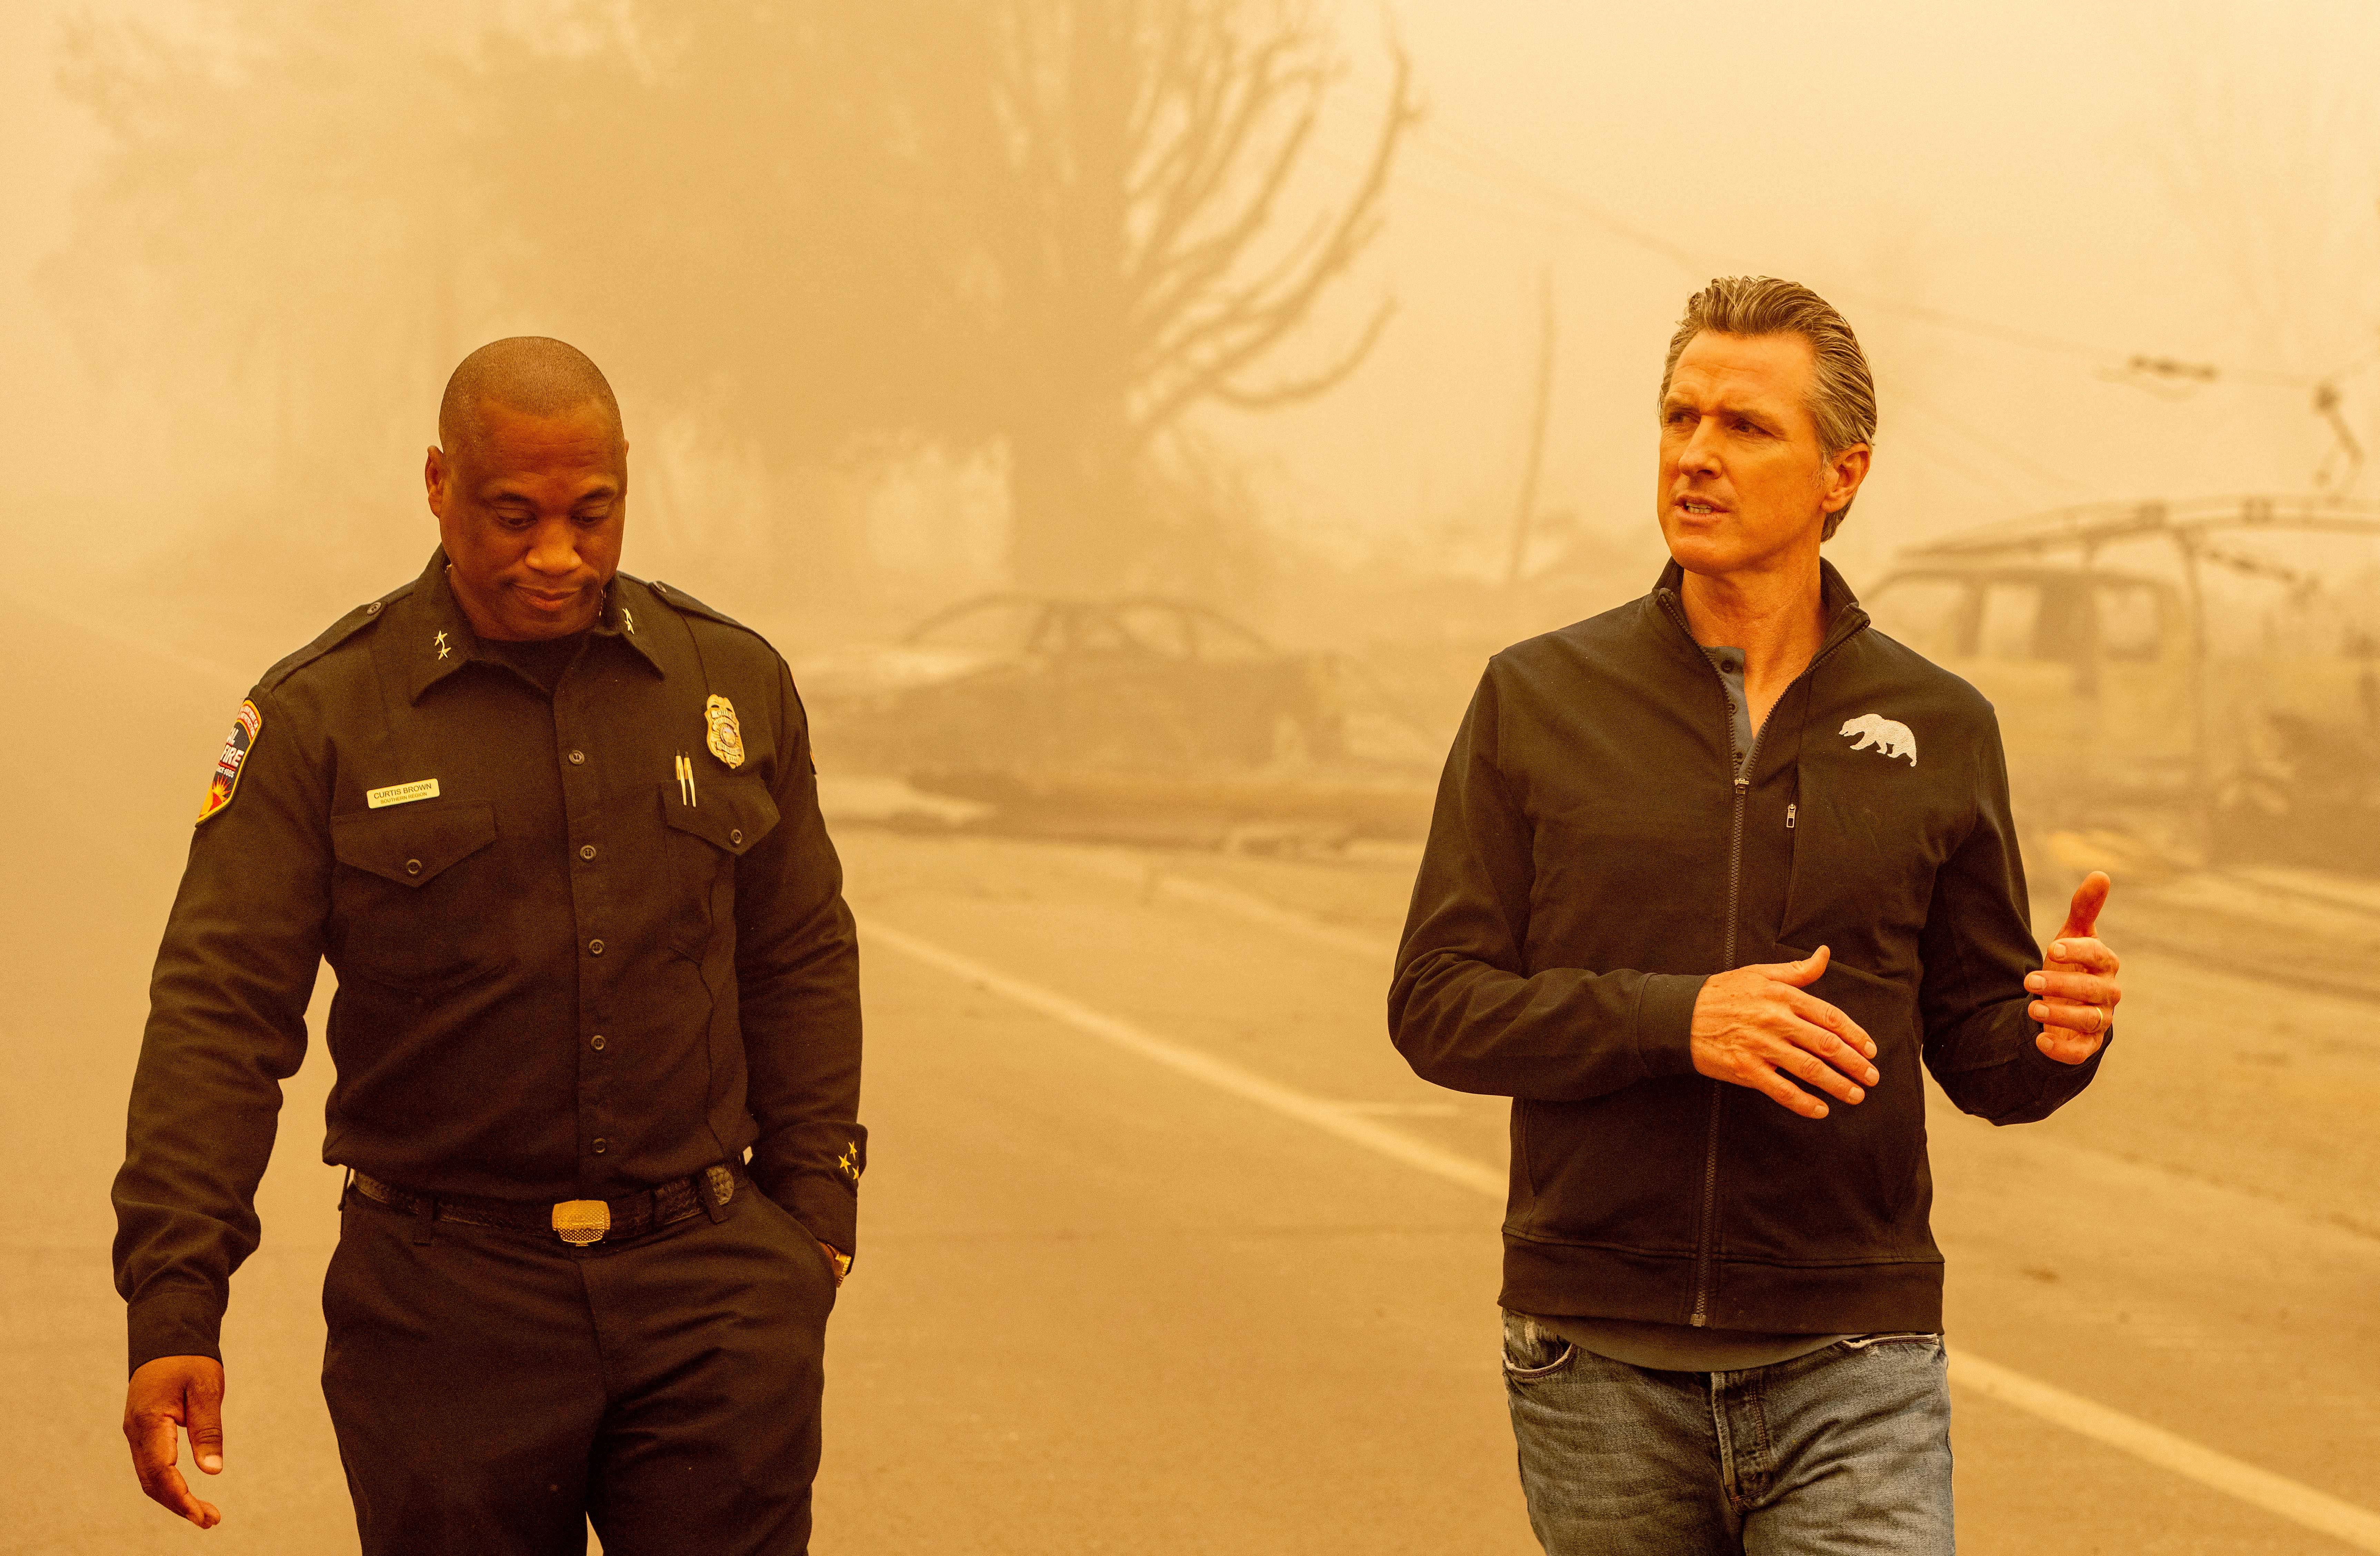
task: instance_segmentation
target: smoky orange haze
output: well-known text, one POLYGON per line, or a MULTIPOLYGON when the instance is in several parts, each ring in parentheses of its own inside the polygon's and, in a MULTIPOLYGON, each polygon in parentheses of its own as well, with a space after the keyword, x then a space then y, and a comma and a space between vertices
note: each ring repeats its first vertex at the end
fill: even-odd
MULTIPOLYGON (((1649 503, 1660 359, 1685 298, 1718 274, 1791 276, 1838 304, 1871 358, 1880 412, 1874 473, 1828 553, 1890 632, 1977 684, 2000 712, 2039 929, 2089 869, 2118 881, 2104 934, 2127 958, 2122 1040, 2092 1090, 2046 1124, 1996 1133, 1937 1104, 1930 1125, 1954 1340, 1986 1365, 1959 1384, 1961 1518, 1974 1550, 2380 1550, 2380 18, 2357 4, 1614 6, 1182 0, 878 0, 868 6, 9 0, 0 25, 0 464, 11 480, 4 616, 18 791, 0 823, 5 1300, 18 1385, 0 1444, 18 1550, 156 1550, 170 1536, 125 1468, 108 1198, 155 948, 213 756, 248 686, 339 614, 416 575, 436 539, 419 480, 446 374, 486 339, 551 334, 602 364, 631 438, 627 571, 684 589, 763 632, 795 667, 868 960, 869 1246, 833 1328, 820 1550, 1528 1550, 1494 1373, 1497 1220, 1510 1108, 1419 1083, 1385 1041, 1379 1010, 1445 749, 1490 653, 1642 594, 1665 560, 1649 503)), ((331 1058, 318 1048, 288 1088, 259 1251, 234 1284, 226 1550, 351 1550, 353 1524, 315 1377, 340 1174, 318 1161, 331 1058)))

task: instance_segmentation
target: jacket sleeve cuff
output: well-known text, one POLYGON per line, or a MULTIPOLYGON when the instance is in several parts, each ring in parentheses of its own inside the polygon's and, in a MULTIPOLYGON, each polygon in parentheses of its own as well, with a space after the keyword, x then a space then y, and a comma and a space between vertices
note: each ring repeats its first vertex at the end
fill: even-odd
POLYGON ((212 1293, 179 1290, 137 1300, 128 1307, 128 1376, 150 1360, 174 1355, 200 1355, 221 1361, 220 1331, 225 1304, 212 1293))
POLYGON ((1691 1047, 1692 1017, 1706 975, 1647 974, 1637 1003, 1635 1030, 1639 1059, 1650 1076, 1694 1074, 1691 1047))
POLYGON ((2021 1056, 2035 1074, 2041 1076, 2075 1078, 2083 1083, 2095 1075, 2096 1069, 2115 1040, 2117 1029, 2111 1025, 2104 1033, 2099 1047, 2089 1058, 2077 1064, 2069 1064, 2050 1057, 2040 1050, 2037 1040, 2042 1029, 2039 1025, 2028 1022, 2028 1033, 2021 1056))
POLYGON ((755 1174, 755 1180, 772 1201, 803 1225, 814 1238, 847 1256, 856 1256, 856 1194, 848 1184, 815 1172, 798 1171, 789 1174, 755 1174))

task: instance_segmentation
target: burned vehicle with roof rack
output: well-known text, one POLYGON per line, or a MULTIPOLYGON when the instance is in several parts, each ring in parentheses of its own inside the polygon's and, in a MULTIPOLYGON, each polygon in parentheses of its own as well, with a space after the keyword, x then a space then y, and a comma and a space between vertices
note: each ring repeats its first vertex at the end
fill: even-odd
POLYGON ((2205 863, 2268 862, 2380 874, 2380 505, 2318 498, 2251 497, 2075 508, 1912 549, 1864 597, 1876 626, 1973 683, 1995 703, 2022 811, 2042 829, 2130 833, 2205 863))

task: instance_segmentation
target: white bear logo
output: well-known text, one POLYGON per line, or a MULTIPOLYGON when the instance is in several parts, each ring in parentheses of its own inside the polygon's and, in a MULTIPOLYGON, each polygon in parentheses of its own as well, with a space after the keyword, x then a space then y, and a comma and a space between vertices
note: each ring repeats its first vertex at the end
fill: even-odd
POLYGON ((1859 736, 1852 749, 1878 748, 1888 760, 1906 756, 1913 769, 1917 761, 1916 743, 1913 734, 1907 725, 1871 712, 1848 721, 1841 727, 1840 734, 1845 736, 1859 736))

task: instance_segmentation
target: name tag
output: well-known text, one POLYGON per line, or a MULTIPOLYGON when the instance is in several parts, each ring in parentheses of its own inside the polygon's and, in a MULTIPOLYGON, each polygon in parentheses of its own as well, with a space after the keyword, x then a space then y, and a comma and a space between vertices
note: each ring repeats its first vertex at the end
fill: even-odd
POLYGON ((370 790, 367 794, 368 808, 377 808, 437 797, 440 792, 439 780, 431 778, 370 790))

